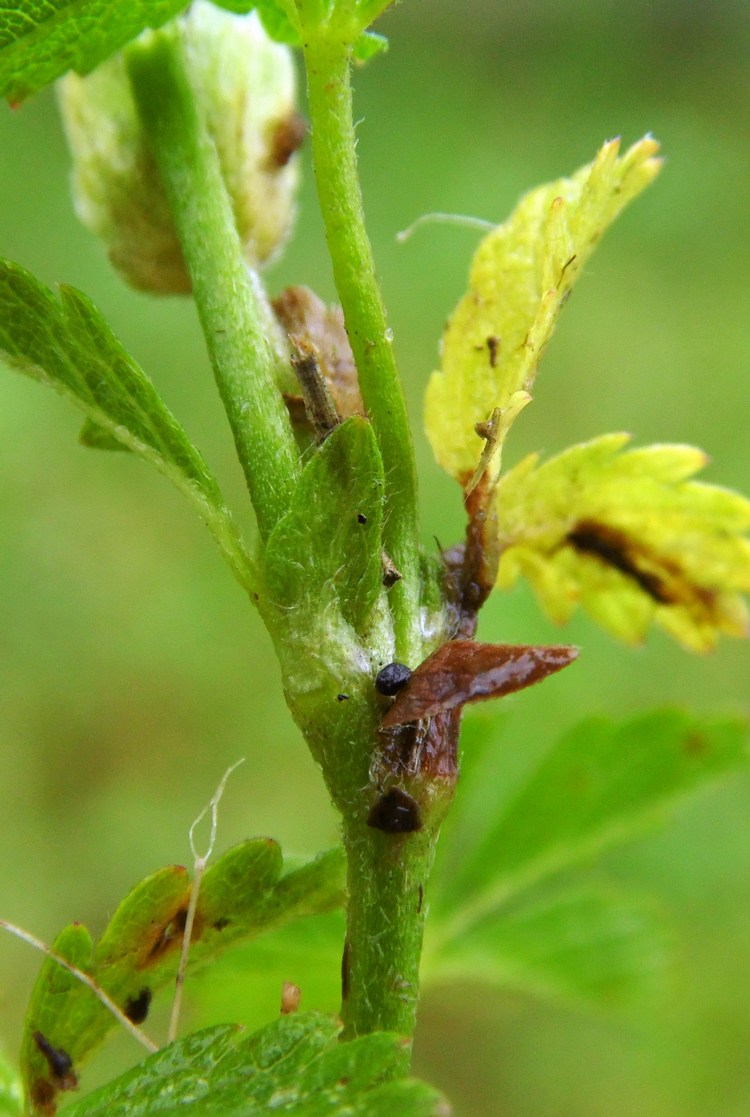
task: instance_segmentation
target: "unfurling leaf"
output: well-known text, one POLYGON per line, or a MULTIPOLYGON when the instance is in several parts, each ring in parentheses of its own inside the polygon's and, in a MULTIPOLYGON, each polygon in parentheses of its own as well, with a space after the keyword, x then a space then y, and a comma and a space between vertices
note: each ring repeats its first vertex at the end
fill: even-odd
POLYGON ((534 684, 565 667, 578 657, 577 649, 570 646, 532 646, 477 643, 471 640, 453 640, 441 646, 416 668, 402 688, 381 723, 381 728, 385 729, 428 718, 471 702, 504 696, 534 684))
MULTIPOLYGON (((511 420, 518 414, 533 383, 540 357, 555 327, 557 315, 597 241, 627 203, 652 181, 659 169, 656 141, 646 136, 620 157, 618 139, 605 143, 593 163, 582 168, 571 177, 544 185, 524 196, 509 220, 485 237, 472 260, 469 291, 459 303, 449 321, 443 338, 441 370, 433 373, 427 388, 425 407, 426 430, 438 463, 465 486, 473 477, 483 449, 475 425, 489 423, 496 409, 512 409, 511 420)), ((499 475, 499 453, 487 464, 492 482, 499 475)), ((505 421, 495 447, 498 452, 511 422, 505 421)))
POLYGON ((498 585, 507 589, 521 573, 529 579, 545 611, 558 623, 566 622, 579 602, 604 627, 621 640, 634 644, 644 639, 650 622, 658 624, 690 650, 711 650, 721 633, 739 637, 748 634, 748 611, 740 593, 750 591, 750 501, 735 492, 690 479, 707 461, 701 450, 682 445, 656 445, 622 452, 629 435, 611 434, 574 446, 537 468, 538 455, 531 455, 500 479, 496 492, 500 558, 498 585))

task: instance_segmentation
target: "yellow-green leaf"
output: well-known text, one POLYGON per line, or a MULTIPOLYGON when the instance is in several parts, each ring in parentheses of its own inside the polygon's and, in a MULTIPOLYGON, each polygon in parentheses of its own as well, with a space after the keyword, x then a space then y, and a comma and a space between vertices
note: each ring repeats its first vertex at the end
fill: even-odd
POLYGON ((529 579, 545 611, 560 624, 568 620, 578 603, 615 636, 629 643, 641 642, 654 621, 686 647, 699 651, 711 650, 721 633, 739 637, 748 634, 748 611, 741 593, 750 591, 750 502, 736 492, 689 479, 707 463, 703 451, 685 445, 656 445, 622 452, 629 435, 609 434, 571 448, 538 467, 538 455, 531 455, 500 479, 496 492, 501 555, 497 585, 507 589, 521 573, 529 579))
MULTIPOLYGON (((660 167, 655 140, 645 137, 620 156, 618 139, 603 145, 594 162, 568 177, 540 187, 523 197, 509 220, 492 231, 480 244, 472 262, 469 289, 450 318, 443 338, 441 370, 432 374, 426 391, 425 427, 438 463, 465 486, 475 473, 484 446, 474 426, 490 421, 495 409, 512 409, 511 420, 518 414, 533 383, 540 357, 555 327, 557 316, 577 277, 599 238, 628 202, 654 178, 660 167)), ((498 450, 511 422, 504 422, 495 446, 498 450)), ((490 465, 493 481, 499 473, 499 454, 490 465)))

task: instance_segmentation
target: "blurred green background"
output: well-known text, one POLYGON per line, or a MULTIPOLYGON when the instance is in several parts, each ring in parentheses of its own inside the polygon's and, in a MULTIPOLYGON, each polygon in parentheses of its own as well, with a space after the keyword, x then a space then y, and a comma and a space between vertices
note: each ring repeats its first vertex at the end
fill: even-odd
MULTIPOLYGON (((712 454, 706 479, 750 491, 749 360, 750 11, 744 1, 702 4, 681 0, 536 0, 406 0, 382 21, 392 50, 357 75, 358 146, 367 211, 416 431, 426 544, 454 542, 463 531, 459 493, 433 464, 420 427, 421 396, 446 316, 463 290, 477 232, 435 225, 397 246, 393 234, 425 211, 442 210, 501 220, 524 190, 588 162, 603 139, 619 133, 627 144, 649 130, 661 140, 668 161, 659 180, 618 222, 587 269, 544 361, 533 405, 514 428, 507 463, 534 448, 549 453, 608 430, 629 430, 636 439, 696 442, 712 454)), ((78 414, 39 386, 3 371, 0 390, 0 914, 50 939, 64 923, 80 918, 98 932, 124 892, 151 869, 187 858, 187 828, 228 764, 245 755, 221 807, 220 846, 252 834, 270 834, 294 854, 312 854, 336 841, 337 826, 311 762, 284 706, 269 640, 191 511, 158 475, 130 457, 85 450, 77 446, 78 414)), ((417 1045, 417 1070, 447 1090, 460 1117, 744 1117, 750 1108, 750 777, 712 791, 686 805, 670 828, 606 859, 610 874, 657 895, 672 910, 678 931, 677 963, 664 994, 627 1019, 583 1014, 564 1006, 456 987, 427 990, 417 1045)), ((50 92, 14 111, 0 110, 0 251, 50 283, 71 282, 91 295, 206 454, 245 519, 247 503, 191 306, 179 299, 156 301, 126 289, 109 268, 102 249, 72 215, 67 188, 68 162, 50 92)), ((706 710, 748 712, 750 647, 728 642, 708 658, 691 657, 655 634, 644 649, 624 650, 579 617, 564 634, 584 649, 575 671, 513 701, 509 739, 527 764, 563 729, 593 710, 624 714, 665 702, 706 710)), ((333 290, 307 165, 296 237, 267 277, 272 290, 303 281, 331 300, 333 290)), ((30 949, 0 939, 0 1046, 15 1054, 23 1007, 39 964, 30 949)), ((523 588, 489 606, 480 630, 485 638, 533 642, 559 639, 523 588)), ((306 1007, 336 1007, 335 976, 321 964, 301 973, 306 1007)), ((255 1008, 275 1001, 260 975, 241 995, 255 1008)))

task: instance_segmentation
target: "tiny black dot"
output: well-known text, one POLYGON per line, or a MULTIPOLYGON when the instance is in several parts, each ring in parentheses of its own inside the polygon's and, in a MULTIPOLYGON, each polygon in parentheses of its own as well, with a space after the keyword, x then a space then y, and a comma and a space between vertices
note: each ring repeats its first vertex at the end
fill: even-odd
POLYGON ((408 666, 398 662, 394 662, 383 667, 376 677, 375 686, 379 693, 386 696, 393 696, 406 685, 411 676, 411 671, 408 666))
POLYGON ((367 523, 367 517, 362 513, 358 513, 357 517, 358 523, 363 525, 367 523))
POLYGON ((344 693, 339 693, 337 696, 337 700, 340 702, 346 701, 349 699, 349 695, 344 693))

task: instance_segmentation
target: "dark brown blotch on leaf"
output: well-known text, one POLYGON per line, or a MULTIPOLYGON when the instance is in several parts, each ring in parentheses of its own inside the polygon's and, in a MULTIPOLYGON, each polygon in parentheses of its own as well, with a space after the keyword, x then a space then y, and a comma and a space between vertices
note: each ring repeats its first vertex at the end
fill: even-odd
POLYGON ((589 554, 594 556, 636 582, 643 591, 659 604, 668 604, 672 602, 672 597, 656 572, 644 568, 649 558, 644 551, 639 552, 633 542, 625 533, 601 523, 586 520, 580 522, 567 536, 567 541, 580 553, 589 554))
POLYGON ((269 170, 279 170, 287 165, 294 154, 303 144, 307 129, 307 123, 305 119, 300 113, 294 111, 281 120, 277 122, 271 134, 269 161, 269 170))
POLYGON ((152 998, 152 992, 147 986, 137 994, 129 999, 124 1006, 123 1011, 125 1015, 133 1024, 138 1025, 144 1023, 148 1015, 152 998))
MULTIPOLYGON (((186 904, 175 911, 169 919, 154 928, 153 932, 149 939, 142 966, 149 966, 160 960, 169 952, 178 948, 181 944, 187 918, 187 908, 186 904)), ((201 932, 200 920, 197 915, 193 928, 193 940, 200 938, 201 932)))
POLYGON ((409 681, 400 692, 381 722, 381 730, 434 717, 439 713, 460 707, 469 702, 501 697, 537 683, 568 665, 577 658, 578 650, 571 646, 534 646, 477 643, 471 640, 454 640, 443 645, 414 670, 409 681))
POLYGON ((422 825, 421 814, 419 806, 415 799, 401 788, 393 787, 382 794, 372 808, 367 819, 367 825, 372 828, 380 830, 387 834, 399 834, 412 833, 421 829, 422 825))
POLYGON ((59 1079, 65 1079, 71 1074, 73 1066, 72 1058, 64 1049, 54 1047, 40 1031, 36 1031, 33 1035, 35 1045, 47 1062, 51 1074, 59 1079))

